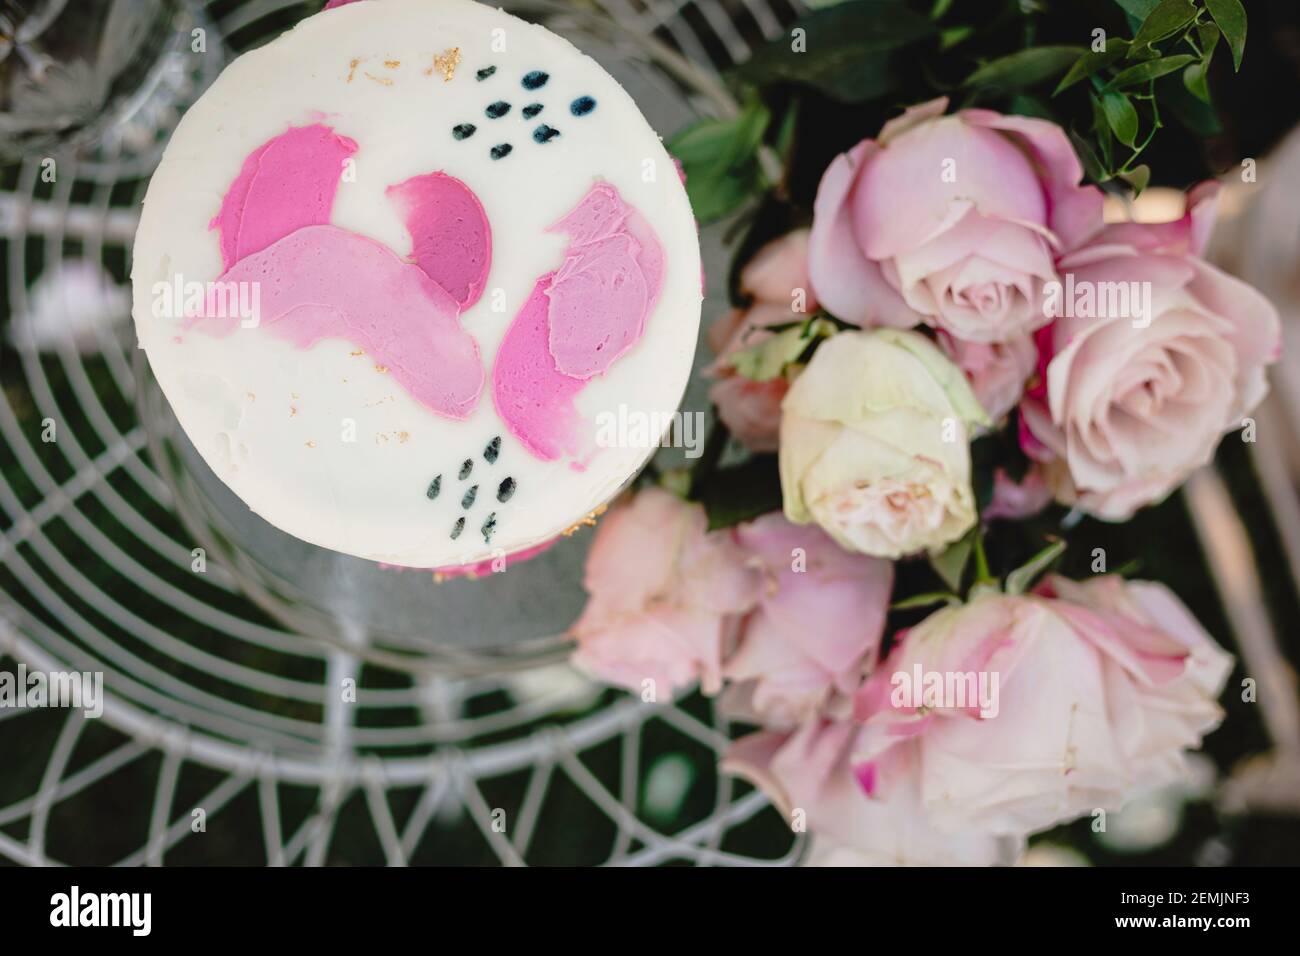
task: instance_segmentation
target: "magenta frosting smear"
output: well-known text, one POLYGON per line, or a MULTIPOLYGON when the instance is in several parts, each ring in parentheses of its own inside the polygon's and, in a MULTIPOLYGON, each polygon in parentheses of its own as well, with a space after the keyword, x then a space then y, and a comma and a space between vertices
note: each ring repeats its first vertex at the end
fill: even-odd
MULTIPOLYGON (((344 161, 358 149, 356 143, 321 123, 291 128, 250 153, 209 227, 218 230, 225 271, 219 282, 257 283, 260 295, 260 324, 304 350, 324 339, 341 338, 357 344, 411 396, 437 414, 464 420, 478 403, 485 377, 476 341, 460 326, 459 313, 480 296, 490 264, 490 228, 479 200, 463 182, 440 173, 414 177, 386 191, 402 213, 413 244, 413 264, 380 243, 329 224, 344 161)), ((218 303, 211 301, 192 325, 214 336, 228 334, 239 322, 218 314, 218 303)))
POLYGON ((491 231, 485 212, 476 195, 460 180, 439 172, 414 177, 387 189, 386 194, 400 209, 412 241, 412 258, 436 282, 449 292, 464 311, 481 298, 491 263, 491 231))
POLYGON ((493 393, 496 409, 509 430, 539 459, 554 460, 565 454, 579 458, 590 451, 590 442, 581 438, 582 419, 572 402, 591 377, 603 373, 641 338, 647 319, 659 297, 664 273, 664 253, 650 225, 607 183, 597 183, 574 210, 549 229, 570 236, 564 262, 557 271, 542 277, 506 334, 497 355, 493 373, 493 393))
POLYGON ((259 251, 304 226, 328 224, 344 161, 357 151, 357 143, 322 124, 293 128, 264 144, 248 156, 209 227, 219 231, 223 268, 227 269, 246 256, 259 251))

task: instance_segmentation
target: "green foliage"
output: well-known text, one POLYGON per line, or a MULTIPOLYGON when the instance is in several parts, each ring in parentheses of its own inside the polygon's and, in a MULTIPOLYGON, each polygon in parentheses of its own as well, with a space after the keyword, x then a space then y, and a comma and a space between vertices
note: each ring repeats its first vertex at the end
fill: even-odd
POLYGON ((686 186, 697 220, 710 222, 730 214, 767 187, 758 158, 758 152, 771 119, 770 111, 757 96, 751 96, 739 114, 727 118, 702 120, 682 131, 667 144, 668 150, 682 165, 686 178, 686 186))
POLYGON ((1075 61, 1052 94, 1056 97, 1087 80, 1093 88, 1089 95, 1092 107, 1091 140, 1075 132, 1073 138, 1089 176, 1099 183, 1121 178, 1139 192, 1149 180, 1150 169, 1137 161, 1162 125, 1159 100, 1169 101, 1171 115, 1199 135, 1211 135, 1218 130, 1208 79, 1211 61, 1221 35, 1233 51, 1234 65, 1239 66, 1246 33, 1245 13, 1238 0, 1161 0, 1116 0, 1136 25, 1133 40, 1105 39, 1100 49, 1090 49, 1075 61), (1176 90, 1159 81, 1180 72, 1181 86, 1176 90), (1125 156, 1116 144, 1129 150, 1125 156))
POLYGON ((935 23, 900 0, 853 0, 815 11, 800 21, 790 35, 779 37, 758 50, 751 59, 734 71, 737 78, 760 87, 783 82, 811 87, 833 99, 851 104, 881 97, 892 91, 896 85, 890 55, 906 46, 936 35, 935 23))
POLYGON ((968 87, 980 87, 990 90, 1020 90, 1040 84, 1061 74, 1071 67, 1086 51, 1078 46, 1040 46, 1022 50, 994 60, 980 67, 966 79, 964 85, 968 87))
POLYGON ((708 519, 709 531, 731 527, 781 509, 783 501, 776 455, 755 455, 743 463, 714 470, 702 478, 693 491, 693 497, 704 506, 708 519))

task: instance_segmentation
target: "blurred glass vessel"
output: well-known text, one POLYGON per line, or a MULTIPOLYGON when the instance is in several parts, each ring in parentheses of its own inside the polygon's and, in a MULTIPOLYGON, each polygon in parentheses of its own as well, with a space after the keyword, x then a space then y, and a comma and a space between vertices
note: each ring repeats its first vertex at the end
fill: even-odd
MULTIPOLYGON (((131 154, 145 152, 157 144, 157 127, 171 128, 156 115, 158 107, 171 108, 185 94, 187 66, 199 66, 190 54, 201 53, 207 58, 207 32, 200 14, 181 0, 0 0, 0 161, 65 152, 109 142, 131 154)), ((210 58, 220 60, 220 50, 216 48, 210 58)))

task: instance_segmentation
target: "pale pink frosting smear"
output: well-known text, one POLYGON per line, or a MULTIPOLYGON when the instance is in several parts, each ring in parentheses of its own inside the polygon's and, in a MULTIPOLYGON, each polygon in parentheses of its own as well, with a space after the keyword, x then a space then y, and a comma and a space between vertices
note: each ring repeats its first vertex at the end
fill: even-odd
MULTIPOLYGON (((324 339, 337 338, 356 343, 414 399, 438 414, 464 420, 475 408, 485 380, 477 342, 460 326, 458 303, 417 265, 405 262, 383 244, 329 224, 302 228, 259 252, 244 258, 222 276, 221 282, 260 283, 260 325, 303 350, 324 339)), ((195 326, 210 334, 225 335, 239 327, 238 319, 208 317, 199 319, 195 326)), ((210 302, 206 314, 213 317, 216 308, 210 302)))
POLYGON ((344 161, 358 150, 356 142, 321 124, 293 128, 262 145, 247 157, 238 175, 227 192, 218 213, 209 226, 219 231, 223 268, 227 269, 249 254, 256 253, 303 226, 328 224, 344 161))
POLYGON ((566 256, 547 293, 550 300, 549 349, 560 372, 580 379, 602 373, 641 338, 646 320, 658 299, 663 273, 664 261, 662 249, 647 222, 633 209, 623 202, 614 186, 599 182, 573 211, 547 230, 571 237, 566 256))
POLYGON ((476 195, 459 180, 440 172, 410 178, 401 184, 388 187, 386 194, 400 209, 412 242, 412 258, 430 277, 452 295, 463 311, 478 301, 484 289, 491 263, 491 230, 486 214, 476 195))
POLYGON ((583 421, 572 401, 594 375, 602 374, 642 337, 646 321, 660 295, 664 271, 664 253, 650 225, 607 183, 597 183, 573 211, 550 228, 571 238, 562 267, 542 277, 506 334, 498 350, 493 373, 493 403, 509 431, 538 459, 555 460, 566 454, 579 459, 591 451, 592 440, 581 437, 583 421))

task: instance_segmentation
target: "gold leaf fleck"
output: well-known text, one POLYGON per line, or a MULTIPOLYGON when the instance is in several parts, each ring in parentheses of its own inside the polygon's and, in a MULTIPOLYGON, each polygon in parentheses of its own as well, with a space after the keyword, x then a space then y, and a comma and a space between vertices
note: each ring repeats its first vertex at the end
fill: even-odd
MULTIPOLYGON (((461 55, 459 47, 453 47, 434 57, 433 68, 442 73, 444 82, 451 81, 461 60, 461 55)), ((427 76, 432 71, 426 71, 427 76)))

